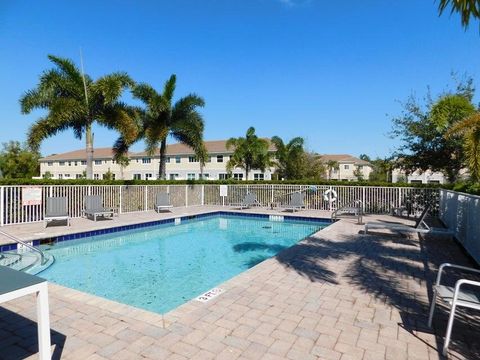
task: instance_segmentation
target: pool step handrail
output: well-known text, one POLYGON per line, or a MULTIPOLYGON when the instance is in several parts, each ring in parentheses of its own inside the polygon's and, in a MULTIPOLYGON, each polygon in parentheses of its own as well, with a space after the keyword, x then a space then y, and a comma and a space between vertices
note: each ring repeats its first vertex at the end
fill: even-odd
POLYGON ((46 258, 44 252, 39 249, 20 239, 16 237, 1 230, 0 231, 0 235, 4 236, 11 240, 15 241, 17 243, 22 245, 36 253, 40 256, 41 264, 43 266, 46 262, 46 258))
POLYGON ((333 211, 331 216, 332 220, 336 220, 338 216, 344 213, 352 213, 357 216, 358 222, 358 224, 362 224, 363 220, 363 214, 364 204, 362 200, 357 199, 357 200, 352 201, 339 207, 333 211))

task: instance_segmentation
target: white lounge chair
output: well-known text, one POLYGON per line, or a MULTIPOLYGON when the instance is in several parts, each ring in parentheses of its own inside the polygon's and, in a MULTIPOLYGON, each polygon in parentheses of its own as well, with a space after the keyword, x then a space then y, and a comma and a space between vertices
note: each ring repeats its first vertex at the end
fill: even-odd
POLYGON ((447 353, 450 340, 456 309, 458 307, 464 307, 472 309, 480 310, 480 282, 466 279, 461 279, 456 282, 454 287, 446 286, 441 284, 442 272, 447 268, 452 268, 461 270, 466 272, 470 272, 480 274, 480 270, 468 267, 445 263, 440 266, 437 276, 436 282, 433 288, 433 295, 429 313, 428 326, 431 327, 437 298, 450 307, 450 311, 446 334, 442 354, 443 352, 444 357, 447 353), (476 291, 472 291, 472 288, 477 288, 476 291), (465 287, 471 288, 468 291, 465 287))
POLYGON ((305 208, 304 200, 305 194, 302 192, 296 192, 291 195, 291 197, 289 203, 285 206, 284 207, 285 210, 292 210, 292 212, 305 208))
POLYGON ((410 226, 403 224, 398 223, 378 222, 367 222, 365 225, 365 234, 367 234, 369 230, 374 229, 384 229, 401 232, 425 233, 432 234, 436 234, 453 235, 453 232, 447 229, 430 227, 426 224, 425 219, 428 213, 430 207, 428 205, 424 210, 421 215, 417 220, 414 226, 410 226))
POLYGON ((67 210, 67 197, 46 197, 46 206, 44 220, 44 227, 47 227, 48 222, 55 220, 66 220, 68 226, 70 226, 70 217, 67 210))
POLYGON ((85 217, 92 217, 96 223, 98 216, 106 217, 107 216, 113 217, 116 211, 112 208, 104 207, 102 203, 102 198, 98 195, 85 196, 85 204, 84 213, 85 217))
POLYGON ((255 193, 251 192, 249 193, 247 193, 243 200, 239 205, 239 209, 244 209, 249 208, 252 206, 261 206, 261 205, 258 201, 255 193))
POLYGON ((173 206, 170 202, 170 198, 169 193, 161 192, 156 194, 155 209, 156 213, 163 209, 168 209, 173 207, 173 206))

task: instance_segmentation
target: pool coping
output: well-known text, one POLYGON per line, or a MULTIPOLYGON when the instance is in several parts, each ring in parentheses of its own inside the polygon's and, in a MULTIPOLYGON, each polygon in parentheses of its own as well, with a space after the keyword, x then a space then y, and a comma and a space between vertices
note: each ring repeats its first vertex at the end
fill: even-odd
MULTIPOLYGON (((150 221, 145 221, 132 224, 109 227, 74 233, 61 235, 40 237, 37 239, 25 240, 31 245, 37 247, 42 244, 47 244, 72 240, 80 239, 88 237, 109 234, 119 232, 168 224, 175 224, 176 220, 184 221, 216 216, 239 216, 256 218, 271 219, 272 216, 295 221, 316 222, 324 222, 332 224, 336 221, 323 217, 301 216, 290 214, 269 214, 245 212, 234 209, 226 209, 224 210, 212 210, 190 215, 178 215, 172 214, 172 216, 162 219, 150 221)), ((0 252, 17 250, 19 243, 12 242, 6 244, 0 245, 0 252)))

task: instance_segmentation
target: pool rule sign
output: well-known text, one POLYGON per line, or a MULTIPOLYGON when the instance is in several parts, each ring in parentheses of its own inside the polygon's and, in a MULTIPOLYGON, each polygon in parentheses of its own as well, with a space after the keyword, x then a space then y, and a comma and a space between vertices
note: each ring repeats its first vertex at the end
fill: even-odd
POLYGON ((228 186, 226 185, 220 185, 220 195, 222 198, 222 205, 225 206, 225 199, 228 195, 228 186))
POLYGON ((41 205, 42 201, 42 191, 41 187, 22 187, 22 205, 25 206, 37 205, 41 205))

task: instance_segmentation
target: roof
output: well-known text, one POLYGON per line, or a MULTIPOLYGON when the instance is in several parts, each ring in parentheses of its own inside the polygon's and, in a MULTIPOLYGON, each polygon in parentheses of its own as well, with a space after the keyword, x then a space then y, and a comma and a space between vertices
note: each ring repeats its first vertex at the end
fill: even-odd
MULTIPOLYGON (((69 152, 51 155, 40 159, 40 161, 67 160, 86 160, 86 149, 82 149, 69 152)), ((233 153, 233 149, 227 150, 226 145, 227 140, 218 140, 214 141, 204 141, 208 153, 213 154, 220 153, 233 153)), ((194 151, 189 147, 181 143, 167 144, 167 155, 187 155, 194 154, 194 151)), ((113 157, 113 152, 112 148, 94 148, 94 159, 109 159, 113 157)), ((144 152, 130 152, 128 157, 139 157, 148 156, 147 152, 143 151, 144 152)), ((269 151, 275 151, 273 144, 270 144, 269 151)), ((155 155, 159 156, 159 151, 157 151, 155 155)))
POLYGON ((324 163, 328 162, 329 161, 335 161, 339 163, 352 163, 356 165, 372 165, 367 161, 363 160, 348 154, 321 154, 319 156, 324 163))

